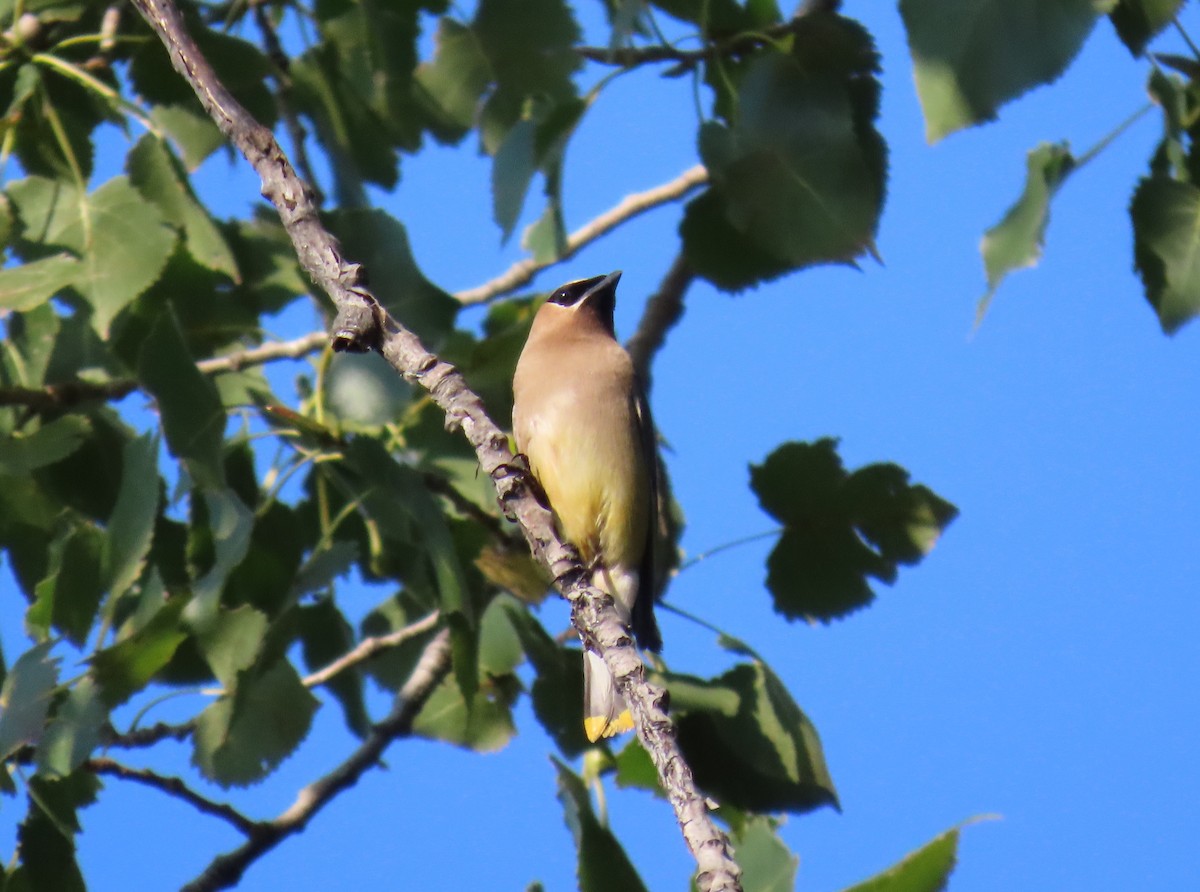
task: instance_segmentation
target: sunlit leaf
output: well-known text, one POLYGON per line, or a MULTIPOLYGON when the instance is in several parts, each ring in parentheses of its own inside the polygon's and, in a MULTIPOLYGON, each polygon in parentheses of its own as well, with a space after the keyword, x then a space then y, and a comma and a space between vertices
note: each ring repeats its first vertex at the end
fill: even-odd
POLYGON ((85 678, 73 685, 67 697, 58 707, 38 747, 38 774, 53 778, 63 778, 70 774, 88 758, 100 743, 102 729, 108 718, 108 710, 95 683, 90 678, 85 678))
POLYGON ((801 859, 788 849, 776 831, 778 822, 767 816, 751 816, 732 832, 730 841, 734 847, 738 862, 743 871, 741 878, 743 892, 794 892, 796 885, 796 873, 801 859))
POLYGON ((171 659, 180 645, 187 637, 187 632, 181 627, 180 617, 186 602, 186 597, 176 596, 152 607, 154 611, 141 627, 116 644, 98 651, 91 658, 92 673, 109 708, 114 708, 142 689, 171 659))
POLYGON ((938 836, 891 867, 863 882, 847 888, 842 892, 941 892, 946 888, 957 861, 957 848, 963 824, 938 836))
POLYGON ((1100 16, 1113 8, 1117 0, 900 0, 900 11, 906 28, 918 92, 925 118, 927 137, 932 143, 959 129, 995 119, 999 107, 1036 86, 1056 80, 1075 57, 1100 16))
POLYGON ((199 263, 207 268, 224 274, 235 281, 238 277, 238 270, 229 246, 206 209, 197 200, 181 168, 162 142, 150 134, 145 134, 130 152, 127 161, 127 169, 132 185, 159 209, 167 221, 182 231, 188 252, 199 263))
POLYGON ((595 813, 585 783, 565 763, 553 758, 558 776, 558 798, 563 807, 564 819, 574 839, 577 852, 577 886, 581 892, 606 892, 619 889, 623 892, 636 892, 646 887, 613 832, 595 813))
POLYGON ((258 782, 277 767, 306 737, 318 703, 303 684, 288 660, 278 660, 267 669, 240 674, 234 694, 223 696, 204 710, 199 717, 193 736, 193 764, 208 778, 224 787, 243 786, 258 782))
POLYGON ((0 309, 20 311, 27 311, 41 305, 75 282, 81 271, 79 260, 65 252, 0 270, 0 309))
POLYGON ((106 527, 107 536, 103 558, 104 582, 113 597, 119 596, 134 583, 140 574, 151 545, 154 524, 158 511, 161 482, 157 472, 158 438, 149 432, 126 443, 122 458, 122 481, 116 505, 106 527))
POLYGON ((9 669, 0 692, 0 759, 5 759, 21 746, 36 742, 41 736, 45 720, 58 680, 59 658, 49 656, 56 642, 46 641, 32 647, 21 655, 9 669))
POLYGON ((977 322, 981 320, 1002 280, 1012 271, 1036 265, 1041 256, 1050 213, 1050 204, 1058 189, 1074 169, 1075 160, 1067 145, 1043 143, 1028 153, 1026 180, 1022 194, 1008 210, 1002 220, 984 234, 980 248, 986 269, 988 289, 977 308, 977 322))

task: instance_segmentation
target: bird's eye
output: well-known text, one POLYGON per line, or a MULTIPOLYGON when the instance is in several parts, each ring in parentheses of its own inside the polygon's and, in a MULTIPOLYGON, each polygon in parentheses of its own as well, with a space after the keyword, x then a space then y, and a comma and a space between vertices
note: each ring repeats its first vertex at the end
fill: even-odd
POLYGON ((549 299, 551 303, 563 306, 570 306, 573 302, 573 296, 567 288, 559 288, 549 299))

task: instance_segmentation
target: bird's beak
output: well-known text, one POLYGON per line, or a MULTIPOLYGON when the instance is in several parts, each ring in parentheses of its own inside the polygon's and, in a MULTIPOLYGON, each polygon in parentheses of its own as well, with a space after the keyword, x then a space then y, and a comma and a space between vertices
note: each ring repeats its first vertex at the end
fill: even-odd
POLYGON ((581 304, 591 299, 594 295, 607 292, 611 293, 614 290, 622 275, 622 271, 619 270, 602 277, 597 277, 592 286, 588 290, 584 298, 580 302, 581 304))

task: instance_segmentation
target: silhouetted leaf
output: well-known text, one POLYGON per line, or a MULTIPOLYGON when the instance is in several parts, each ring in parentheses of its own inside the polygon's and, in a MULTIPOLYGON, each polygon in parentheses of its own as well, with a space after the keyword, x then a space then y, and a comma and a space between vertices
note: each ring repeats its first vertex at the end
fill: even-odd
POLYGON ((1164 28, 1169 24, 1183 5, 1184 0, 1118 0, 1115 7, 1109 14, 1115 30, 1122 41, 1135 57, 1143 54, 1148 43, 1164 28))
MULTIPOLYGON (((331 598, 321 598, 313 604, 300 607, 297 612, 300 641, 306 666, 311 671, 322 669, 349 651, 356 643, 352 628, 331 598)), ((365 737, 372 725, 364 701, 361 669, 356 668, 339 673, 324 684, 339 702, 348 728, 359 737, 365 737)))
POLYGON ((163 431, 171 454, 185 461, 193 477, 209 488, 222 486, 224 476, 221 458, 225 425, 225 412, 213 382, 199 370, 189 355, 176 316, 168 309, 161 314, 142 347, 138 365, 138 379, 157 401, 163 431))
POLYGON ((671 710, 678 728, 680 745, 698 784, 720 802, 745 810, 805 812, 826 804, 839 808, 834 785, 826 767, 817 731, 773 672, 761 661, 740 664, 714 679, 665 672, 663 678, 671 697, 671 710))
POLYGON ((784 524, 784 531, 768 558, 768 584, 776 610, 789 618, 828 621, 845 615, 870 603, 874 599, 868 576, 892 584, 900 564, 915 564, 931 550, 943 530, 957 515, 957 509, 924 486, 910 484, 907 472, 894 464, 874 464, 848 475, 836 452, 836 440, 823 439, 813 443, 787 443, 775 450, 762 465, 751 467, 751 485, 765 510, 784 524))
POLYGON ((76 810, 94 802, 100 783, 91 773, 80 771, 62 779, 35 777, 29 780, 30 805, 26 818, 17 829, 17 848, 21 865, 8 879, 5 889, 53 890, 57 892, 86 892, 86 886, 75 856, 74 836, 81 831, 76 810))
POLYGON ((78 646, 82 646, 90 631, 104 592, 104 581, 101 575, 102 552, 105 546, 105 535, 91 524, 79 524, 63 531, 50 547, 50 566, 47 574, 35 587, 35 601, 26 613, 26 624, 46 635, 52 627, 65 635, 78 646))
POLYGON ((1163 331, 1170 335, 1200 312, 1200 189, 1191 183, 1156 176, 1140 180, 1129 211, 1134 231, 1134 246, 1136 265, 1142 279, 1147 299, 1156 311, 1163 331))

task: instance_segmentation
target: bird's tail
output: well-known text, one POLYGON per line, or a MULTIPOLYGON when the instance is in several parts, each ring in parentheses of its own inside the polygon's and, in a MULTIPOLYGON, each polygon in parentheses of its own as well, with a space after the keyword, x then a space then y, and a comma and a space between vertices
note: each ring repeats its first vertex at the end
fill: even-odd
POLYGON ((617 688, 613 677, 600 656, 587 650, 584 655, 584 703, 585 709, 584 728, 589 741, 594 742, 603 737, 609 737, 633 729, 633 721, 631 712, 617 688))

